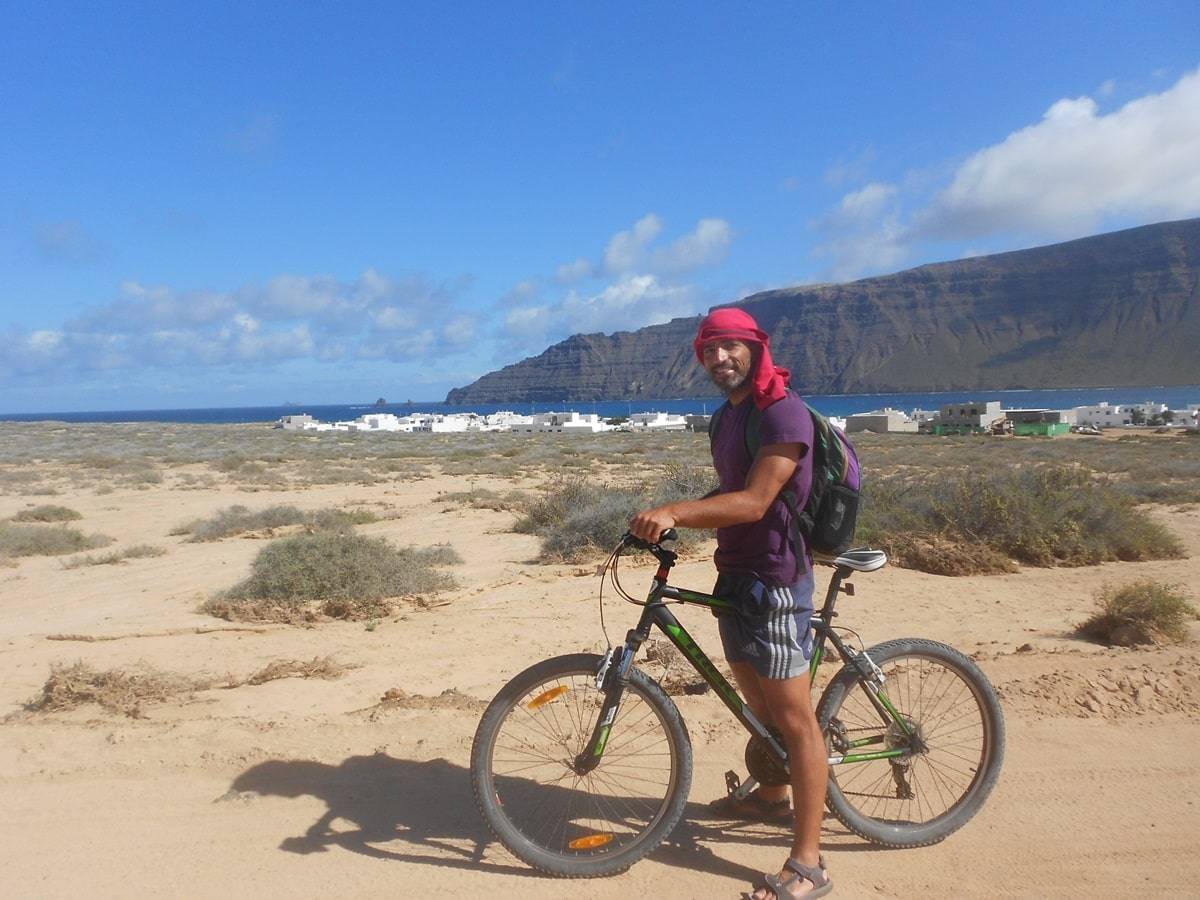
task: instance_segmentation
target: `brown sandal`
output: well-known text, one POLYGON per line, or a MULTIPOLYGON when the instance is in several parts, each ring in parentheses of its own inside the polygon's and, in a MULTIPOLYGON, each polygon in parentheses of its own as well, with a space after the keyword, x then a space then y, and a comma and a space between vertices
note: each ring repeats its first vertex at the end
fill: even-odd
MULTIPOLYGON (((807 898, 817 898, 826 896, 833 891, 832 882, 826 871, 823 856, 821 856, 817 867, 810 867, 793 858, 789 858, 782 868, 795 874, 785 879, 766 873, 755 886, 755 891, 763 889, 771 891, 777 900, 790 900, 793 896, 787 887, 800 880, 809 880, 815 888, 802 897, 807 898)), ((753 900, 752 894, 743 892, 742 896, 743 900, 753 900)))
POLYGON ((764 798, 757 788, 739 800, 731 793, 710 803, 708 808, 713 815, 720 817, 782 825, 790 825, 793 820, 793 814, 788 800, 770 801, 764 798))

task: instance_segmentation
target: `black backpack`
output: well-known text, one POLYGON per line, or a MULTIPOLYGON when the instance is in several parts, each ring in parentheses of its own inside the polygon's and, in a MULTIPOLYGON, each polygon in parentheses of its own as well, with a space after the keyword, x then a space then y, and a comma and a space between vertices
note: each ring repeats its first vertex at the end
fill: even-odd
MULTIPOLYGON (((799 532, 809 550, 820 555, 835 556, 852 547, 861 492, 861 472, 855 451, 842 430, 833 425, 828 419, 805 402, 805 407, 812 418, 814 427, 812 484, 807 502, 802 509, 798 509, 798 496, 790 489, 782 490, 780 497, 791 513, 793 530, 799 532)), ((760 424, 762 412, 748 397, 752 405, 746 420, 744 437, 747 453, 753 460, 761 446, 760 424)), ((722 417, 730 407, 727 401, 714 412, 709 422, 708 433, 711 447, 722 417)), ((797 553, 798 565, 804 565, 801 556, 797 553)), ((793 534, 793 548, 799 546, 793 534)))

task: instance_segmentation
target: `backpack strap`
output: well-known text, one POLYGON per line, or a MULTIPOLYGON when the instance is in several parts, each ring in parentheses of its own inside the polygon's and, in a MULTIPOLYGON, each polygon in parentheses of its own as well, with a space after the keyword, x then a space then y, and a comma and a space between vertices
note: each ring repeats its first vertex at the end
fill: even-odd
POLYGON ((715 439, 719 423, 729 407, 728 399, 717 408, 709 419, 707 432, 710 444, 710 452, 715 439))

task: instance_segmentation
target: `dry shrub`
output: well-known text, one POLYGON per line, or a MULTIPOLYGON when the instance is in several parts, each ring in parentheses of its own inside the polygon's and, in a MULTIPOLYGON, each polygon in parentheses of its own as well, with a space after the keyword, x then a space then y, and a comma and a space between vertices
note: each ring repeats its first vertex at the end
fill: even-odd
POLYGON ((165 555, 167 551, 163 548, 146 544, 138 544, 128 548, 99 555, 87 555, 66 560, 62 564, 64 569, 72 569, 89 566, 121 564, 130 559, 151 558, 165 555))
POLYGON ((1017 567, 1009 558, 986 545, 953 540, 938 536, 900 535, 889 542, 889 557, 895 565, 937 575, 954 576, 1003 574, 1017 571, 1017 567))
POLYGON ((1100 480, 1088 469, 1078 466, 1047 465, 992 468, 984 471, 950 471, 937 477, 903 474, 867 481, 857 540, 890 551, 899 564, 943 574, 1012 570, 996 563, 996 556, 1036 566, 1083 566, 1105 561, 1179 558, 1185 555, 1179 540, 1106 480, 1100 480), (956 558, 962 557, 968 547, 967 558, 950 564, 941 559, 943 549, 956 558))
POLYGON ((211 680, 198 679, 159 670, 144 664, 132 670, 113 669, 99 672, 81 661, 70 665, 54 665, 40 695, 24 704, 28 711, 47 712, 72 709, 88 703, 94 703, 108 710, 136 718, 144 716, 143 705, 191 697, 194 692, 212 687, 211 680))
POLYGON ((0 521, 0 557, 19 557, 45 555, 63 555, 102 547, 112 542, 112 538, 101 535, 86 535, 76 529, 64 526, 42 525, 18 525, 0 521))
POLYGON ((281 659, 273 661, 238 684, 259 685, 275 680, 294 677, 303 678, 319 678, 327 680, 337 679, 346 673, 351 667, 337 663, 332 657, 316 657, 307 661, 281 659))
POLYGON ((645 669, 659 684, 665 692, 672 696, 687 695, 699 695, 709 691, 709 685, 704 679, 684 658, 669 641, 652 639, 643 646, 645 669))
POLYGON ((47 523, 72 521, 81 519, 82 515, 78 512, 65 506, 50 504, 43 504, 30 509, 21 510, 13 516, 13 521, 20 522, 32 522, 47 523))
POLYGON ((332 531, 297 535, 272 541, 256 555, 249 578, 204 604, 203 611, 229 620, 298 622, 313 620, 321 615, 347 619, 370 619, 390 613, 394 598, 440 591, 454 587, 454 580, 436 568, 462 561, 453 549, 445 545, 422 549, 410 547, 398 548, 382 538, 370 538, 348 532, 332 531))
MULTIPOLYGON (((630 520, 639 510, 684 499, 695 499, 712 488, 712 472, 698 467, 669 464, 663 478, 653 485, 623 485, 594 481, 584 475, 556 473, 538 495, 526 503, 521 516, 513 526, 516 532, 537 534, 541 539, 540 562, 579 562, 611 550, 626 531, 630 520)), ((698 540, 699 531, 679 528, 679 549, 686 551, 698 540)))
POLYGON ((487 702, 467 695, 455 688, 447 688, 438 695, 432 697, 418 694, 410 694, 397 686, 385 692, 375 710, 395 708, 410 709, 481 711, 487 707, 487 702))
POLYGON ((437 501, 460 505, 474 509, 486 509, 496 511, 507 511, 521 509, 530 502, 526 496, 517 492, 510 492, 502 494, 489 489, 473 487, 466 491, 444 492, 438 495, 437 501))
POLYGON ((319 609, 309 604, 289 603, 267 600, 231 599, 221 593, 208 599, 201 604, 200 611, 211 616, 233 622, 299 624, 308 624, 316 622, 323 617, 319 609))
POLYGON ((1109 586, 1103 589, 1097 597, 1098 612, 1077 626, 1077 631, 1081 636, 1111 644, 1126 646, 1170 642, 1182 642, 1189 637, 1188 622, 1200 617, 1198 611, 1185 597, 1180 587, 1145 579, 1120 587, 1109 586))
POLYGON ((514 525, 517 532, 537 534, 541 539, 540 560, 546 562, 578 562, 612 548, 626 531, 629 520, 639 510, 648 505, 644 493, 633 488, 595 482, 584 476, 555 476, 542 495, 527 505, 524 516, 514 525))
POLYGON ((346 530, 358 524, 367 524, 380 520, 376 514, 367 510, 357 510, 323 509, 307 513, 292 505, 277 505, 254 511, 242 505, 234 505, 217 512, 208 519, 196 520, 177 527, 171 531, 172 535, 189 535, 190 542, 207 542, 250 532, 268 530, 296 525, 304 525, 313 530, 346 530))

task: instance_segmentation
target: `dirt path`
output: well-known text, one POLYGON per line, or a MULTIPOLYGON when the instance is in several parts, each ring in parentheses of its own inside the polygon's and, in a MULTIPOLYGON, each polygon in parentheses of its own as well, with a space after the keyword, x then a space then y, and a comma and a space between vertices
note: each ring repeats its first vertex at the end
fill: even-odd
MULTIPOLYGON (((581 885, 540 877, 490 843, 472 802, 467 771, 471 737, 483 703, 516 671, 541 657, 599 646, 594 580, 577 567, 532 566, 533 538, 507 533, 505 513, 439 506, 436 492, 459 487, 450 479, 430 479, 385 497, 402 516, 364 528, 406 544, 448 540, 465 559, 447 606, 409 610, 369 631, 360 623, 230 630, 196 612, 197 600, 241 577, 262 541, 243 538, 193 545, 165 535, 181 521, 246 497, 165 489, 57 498, 84 513, 89 528, 167 547, 165 557, 68 571, 51 559, 30 559, 0 573, 0 713, 10 716, 0 727, 0 856, 8 897, 470 896, 548 898, 578 889, 592 897, 736 897, 758 871, 778 865, 787 839, 777 828, 726 828, 703 818, 703 804, 722 791, 722 773, 737 764, 742 742, 713 697, 679 697, 696 750, 695 781, 687 818, 667 845, 623 875, 581 885), (81 660, 98 669, 133 668, 140 662, 191 676, 244 676, 274 660, 330 656, 350 669, 337 680, 287 679, 256 686, 205 689, 127 717, 90 706, 53 714, 23 714, 21 704, 42 688, 52 664, 81 660), (393 687, 405 691, 408 702, 379 705, 393 687), (47 639, 72 634, 116 638, 93 641, 47 639)), ((1106 650, 1069 637, 1099 586, 1145 575, 1194 585, 1200 551, 1200 511, 1163 514, 1187 543, 1193 559, 1077 570, 1025 570, 1013 576, 949 579, 892 569, 862 578, 843 615, 869 642, 919 632, 973 654, 1001 690, 1008 724, 1008 757, 999 785, 982 814, 942 845, 913 851, 877 851, 827 820, 827 852, 840 897, 1088 897, 1115 893, 1190 898, 1200 883, 1200 761, 1191 750, 1200 740, 1200 644, 1159 651, 1106 650)), ((336 487, 305 493, 302 502, 315 508, 371 497, 367 488, 336 487)), ((712 580, 708 563, 695 559, 680 567, 677 582, 702 586, 712 580)), ((606 604, 610 634, 618 639, 630 621, 628 608, 606 604)), ((687 621, 703 644, 717 645, 709 617, 692 614, 687 621)), ((257 505, 298 501, 292 496, 253 498, 257 505)), ((641 584, 648 570, 629 568, 629 584, 641 584)))

